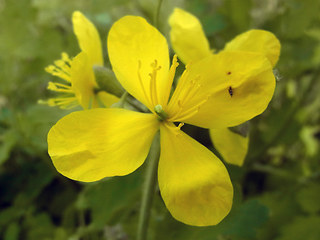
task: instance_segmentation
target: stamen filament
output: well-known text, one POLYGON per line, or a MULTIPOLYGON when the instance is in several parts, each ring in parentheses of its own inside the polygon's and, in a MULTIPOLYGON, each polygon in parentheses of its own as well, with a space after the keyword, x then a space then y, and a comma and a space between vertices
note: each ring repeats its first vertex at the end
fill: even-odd
POLYGON ((147 101, 152 104, 152 100, 151 102, 150 100, 145 89, 144 85, 142 81, 141 74, 140 76, 141 64, 142 66, 140 59, 138 62, 138 76, 139 82, 141 86, 144 96, 147 101))
POLYGON ((155 60, 154 63, 151 64, 152 69, 153 67, 152 73, 149 74, 150 78, 150 89, 152 105, 154 106, 158 104, 159 103, 158 99, 157 90, 156 81, 157 75, 157 71, 161 69, 161 66, 157 66, 157 60, 155 60))
POLYGON ((207 102, 210 96, 207 97, 194 106, 190 108, 189 108, 184 112, 181 115, 181 111, 179 111, 171 117, 167 120, 169 121, 176 122, 182 121, 186 119, 190 118, 196 114, 199 110, 202 105, 206 102, 207 102))
POLYGON ((47 89, 51 90, 52 91, 58 92, 73 93, 73 91, 70 86, 63 84, 59 83, 49 82, 47 89))
POLYGON ((182 133, 180 132, 182 131, 179 131, 184 124, 185 123, 180 123, 178 124, 180 125, 176 126, 172 123, 170 123, 166 121, 164 123, 167 128, 176 136, 182 133))
POLYGON ((173 83, 176 71, 176 67, 177 68, 179 64, 177 60, 177 56, 176 53, 173 57, 172 64, 170 68, 168 78, 167 85, 166 85, 163 100, 163 104, 167 105, 168 103, 169 98, 171 90, 172 84, 173 83))
POLYGON ((45 68, 45 72, 46 71, 54 76, 56 76, 68 82, 71 82, 71 78, 69 73, 67 73, 53 65, 49 65, 49 66, 45 68))
POLYGON ((78 105, 78 103, 76 97, 65 97, 63 98, 51 98, 46 101, 40 100, 39 101, 38 100, 39 104, 46 104, 50 106, 58 106, 64 109, 70 109, 78 105))
POLYGON ((180 99, 183 99, 180 101, 180 105, 183 106, 188 100, 192 98, 197 94, 199 89, 201 85, 199 84, 196 85, 196 81, 201 77, 197 76, 195 79, 189 82, 190 84, 189 88, 187 89, 190 91, 184 91, 187 93, 183 96, 180 96, 180 99))
POLYGON ((64 72, 66 73, 70 73, 71 69, 70 67, 65 61, 61 60, 58 60, 54 61, 54 64, 64 72))
POLYGON ((168 108, 170 109, 174 106, 176 105, 179 100, 178 99, 180 98, 181 92, 183 88, 183 85, 182 85, 187 77, 189 73, 188 69, 186 68, 182 75, 181 76, 177 86, 174 92, 172 97, 169 102, 168 108))

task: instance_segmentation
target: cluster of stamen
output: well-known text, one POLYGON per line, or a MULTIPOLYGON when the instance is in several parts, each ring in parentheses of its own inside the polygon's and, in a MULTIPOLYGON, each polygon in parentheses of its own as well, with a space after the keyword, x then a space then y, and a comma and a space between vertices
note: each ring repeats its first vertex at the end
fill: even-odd
POLYGON ((59 60, 54 61, 54 65, 50 65, 44 69, 51 74, 60 78, 66 82, 66 83, 49 82, 47 88, 52 91, 57 92, 65 93, 67 94, 71 94, 71 96, 60 97, 56 98, 52 98, 47 101, 40 101, 40 103, 45 103, 49 105, 50 106, 59 106, 62 108, 71 108, 76 106, 77 104, 77 100, 72 89, 71 82, 71 65, 72 61, 66 53, 62 53, 61 56, 63 57, 59 60))
POLYGON ((196 114, 204 103, 208 101, 210 95, 202 99, 197 99, 197 95, 198 97, 202 86, 199 82, 200 77, 199 75, 195 77, 190 81, 189 71, 188 66, 187 66, 179 81, 178 85, 170 101, 169 106, 169 112, 174 111, 171 109, 176 109, 176 105, 178 105, 178 111, 175 110, 171 116, 168 120, 171 121, 179 122, 191 117, 196 114), (191 107, 186 104, 194 101, 195 104, 191 107))
POLYGON ((62 53, 61 56, 63 57, 59 60, 54 61, 54 65, 50 65, 44 69, 47 71, 47 72, 64 80, 70 83, 71 81, 70 73, 71 71, 71 61, 69 57, 66 53, 62 53))
MULTIPOLYGON (((191 117, 196 114, 204 103, 208 101, 210 95, 203 98, 203 94, 199 94, 202 88, 199 80, 201 75, 195 76, 191 81, 188 66, 187 66, 180 79, 178 85, 173 94, 169 102, 165 107, 167 111, 164 111, 163 106, 159 104, 159 97, 157 93, 157 84, 156 80, 157 76, 157 72, 162 68, 158 64, 157 60, 155 60, 151 65, 153 71, 149 74, 150 78, 148 93, 146 90, 145 84, 143 83, 140 72, 141 72, 141 61, 138 62, 138 77, 145 99, 149 102, 150 106, 154 106, 154 112, 159 116, 159 120, 162 121, 166 120, 170 122, 180 122, 186 119, 191 117)), ((176 56, 175 55, 170 69, 168 83, 170 83, 170 86, 167 86, 169 90, 174 79, 175 71, 178 65, 176 56)), ((168 101, 169 96, 164 96, 165 101, 168 101)), ((168 93, 163 94, 170 94, 170 89, 168 93)))
POLYGON ((153 60, 155 61, 151 64, 152 72, 148 74, 150 78, 149 87, 149 93, 151 94, 147 94, 146 88, 142 80, 140 72, 141 70, 141 61, 138 62, 138 78, 145 98, 149 103, 152 106, 154 106, 154 112, 159 116, 159 120, 163 121, 167 118, 167 114, 164 111, 162 107, 159 103, 159 99, 157 91, 157 83, 156 81, 157 77, 157 73, 161 68, 162 67, 158 65, 158 60, 153 60))

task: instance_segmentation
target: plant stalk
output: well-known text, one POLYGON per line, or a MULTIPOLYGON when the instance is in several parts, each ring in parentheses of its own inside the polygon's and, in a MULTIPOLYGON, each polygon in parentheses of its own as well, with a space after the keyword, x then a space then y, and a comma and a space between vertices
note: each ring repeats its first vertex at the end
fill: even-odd
POLYGON ((159 29, 160 11, 163 0, 159 0, 158 3, 154 17, 154 26, 159 29))
POLYGON ((143 191, 142 200, 140 211, 139 219, 138 228, 137 240, 147 240, 148 227, 151 213, 151 209, 154 195, 157 181, 157 170, 160 154, 160 136, 159 131, 156 134, 152 143, 148 158, 148 165, 147 167, 145 183, 143 191))

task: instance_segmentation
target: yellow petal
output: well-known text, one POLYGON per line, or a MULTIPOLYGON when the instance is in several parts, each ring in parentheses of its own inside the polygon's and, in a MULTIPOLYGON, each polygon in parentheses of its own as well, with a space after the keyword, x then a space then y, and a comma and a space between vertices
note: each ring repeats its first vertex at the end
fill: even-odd
POLYGON ((166 40, 157 29, 146 22, 146 20, 140 17, 132 16, 126 16, 115 22, 110 31, 108 37, 108 51, 111 64, 117 78, 124 88, 132 95, 144 104, 151 110, 157 104, 165 105, 166 99, 164 99, 170 89, 169 90, 165 81, 168 81, 169 59, 168 46, 166 40), (157 66, 162 68, 156 71, 156 79, 155 84, 156 88, 153 88, 150 74, 154 69, 151 65, 155 65, 155 61, 157 62, 157 66))
POLYGON ((174 218, 186 224, 200 226, 214 225, 219 223, 229 212, 232 206, 233 188, 227 170, 221 161, 211 152, 199 143, 171 124, 170 126, 160 125, 161 147, 161 154, 159 164, 158 174, 160 191, 163 199, 168 209, 174 218))
POLYGON ((48 151, 55 167, 60 173, 69 178, 80 181, 89 182, 98 180, 106 177, 126 175, 136 170, 144 161, 147 155, 152 141, 155 134, 158 129, 158 120, 151 114, 147 114, 135 112, 123 109, 108 109, 96 108, 98 109, 86 110, 72 113, 59 120, 50 130, 48 136, 48 151))
POLYGON ((246 32, 239 35, 228 43, 225 47, 224 51, 242 51, 259 52, 265 55, 269 60, 273 66, 277 63, 280 53, 280 43, 276 36, 272 33, 267 31, 261 30, 251 30, 246 32))
POLYGON ((222 156, 225 161, 230 164, 239 165, 237 166, 242 166, 246 156, 248 148, 249 140, 249 136, 245 137, 232 131, 227 128, 223 128, 221 129, 210 129, 209 131, 211 139, 214 145, 217 150, 222 156))
POLYGON ((172 46, 175 52, 182 61, 186 64, 192 61, 199 60, 211 54, 210 47, 200 22, 195 16, 179 8, 175 8, 172 14, 169 19, 169 23, 171 27, 170 36, 172 46))
POLYGON ((71 78, 72 88, 80 104, 84 109, 88 109, 90 105, 92 107, 97 107, 99 106, 94 94, 94 88, 97 87, 94 74, 87 55, 85 52, 81 52, 72 60, 71 69, 71 78))
POLYGON ((220 128, 234 126, 238 125, 260 114, 265 110, 273 95, 275 87, 275 80, 269 60, 261 54, 252 52, 238 52, 224 51, 191 64, 187 67, 186 72, 181 78, 169 104, 168 108, 168 112, 171 121, 180 121, 206 128, 220 128))
POLYGON ((91 66, 95 64, 96 65, 103 65, 103 60, 101 43, 99 34, 97 30, 93 24, 80 12, 76 10, 73 14, 72 19, 73 24, 74 32, 77 37, 79 43, 80 49, 88 55, 89 62, 91 66))
POLYGON ((118 102, 119 100, 119 98, 115 96, 104 91, 99 91, 97 94, 98 99, 100 100, 105 107, 111 107, 112 104, 113 106, 113 104, 118 102))

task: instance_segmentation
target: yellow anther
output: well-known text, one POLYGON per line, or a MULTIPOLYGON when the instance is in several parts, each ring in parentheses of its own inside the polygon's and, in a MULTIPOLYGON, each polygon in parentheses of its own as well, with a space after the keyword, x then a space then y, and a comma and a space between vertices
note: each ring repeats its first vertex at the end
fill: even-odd
POLYGON ((55 66, 53 65, 49 65, 49 66, 45 68, 45 71, 64 80, 68 82, 71 82, 71 76, 70 78, 71 73, 71 69, 70 64, 71 66, 71 61, 66 53, 62 53, 62 59, 54 61, 55 66))
POLYGON ((156 80, 157 76, 157 70, 158 72, 161 68, 161 66, 158 66, 158 63, 156 59, 155 59, 153 63, 151 63, 151 67, 153 68, 151 73, 149 74, 150 78, 150 92, 151 102, 153 106, 157 105, 159 102, 157 91, 157 84, 156 80))
POLYGON ((178 129, 182 129, 180 128, 185 125, 184 124, 182 121, 180 124, 179 122, 178 129))
POLYGON ((47 89, 52 91, 61 92, 71 93, 73 92, 71 88, 71 86, 65 84, 50 82, 49 81, 47 89))
POLYGON ((46 100, 39 100, 38 103, 41 104, 45 104, 49 106, 58 106, 63 109, 70 109, 78 105, 77 99, 74 97, 65 97, 63 98, 51 98, 45 101, 46 100))

